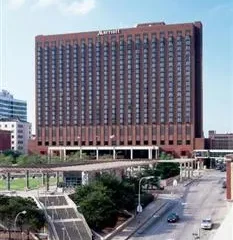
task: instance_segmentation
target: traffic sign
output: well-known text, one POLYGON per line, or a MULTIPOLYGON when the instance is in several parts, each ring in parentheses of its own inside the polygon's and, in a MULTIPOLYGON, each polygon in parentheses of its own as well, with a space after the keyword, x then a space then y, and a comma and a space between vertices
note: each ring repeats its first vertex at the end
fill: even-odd
POLYGON ((137 207, 137 212, 140 212, 138 213, 142 212, 142 207, 143 206, 139 205, 137 207))
POLYGON ((178 185, 178 183, 176 179, 173 180, 173 185, 174 187, 178 185))

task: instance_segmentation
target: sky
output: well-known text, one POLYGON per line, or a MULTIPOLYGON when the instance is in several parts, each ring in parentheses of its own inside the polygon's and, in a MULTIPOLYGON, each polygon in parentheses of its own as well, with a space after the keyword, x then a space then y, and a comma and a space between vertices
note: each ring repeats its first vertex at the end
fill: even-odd
POLYGON ((163 21, 168 24, 188 22, 201 21, 203 25, 203 110, 204 117, 203 119, 205 136, 207 137, 209 130, 215 130, 220 133, 233 132, 233 0, 115 0, 0 0, 0 88, 8 90, 18 99, 26 100, 28 104, 28 121, 32 122, 34 130, 35 116, 35 35, 42 35, 66 33, 96 30, 115 29, 134 26, 138 23, 153 22, 159 22, 163 21))

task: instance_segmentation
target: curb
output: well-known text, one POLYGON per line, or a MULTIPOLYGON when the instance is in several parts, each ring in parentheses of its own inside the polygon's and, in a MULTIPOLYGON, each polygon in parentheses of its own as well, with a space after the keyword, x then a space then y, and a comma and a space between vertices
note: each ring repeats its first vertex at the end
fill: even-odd
POLYGON ((191 179, 188 183, 184 184, 184 188, 185 187, 196 181, 200 180, 201 177, 202 179, 203 175, 200 175, 195 178, 191 179))
POLYGON ((156 214, 153 214, 148 220, 141 228, 142 229, 138 229, 137 233, 140 234, 141 234, 154 223, 156 222, 168 212, 174 205, 172 202, 173 201, 170 201, 166 203, 157 211, 160 213, 156 214), (161 213, 160 211, 161 209, 161 213))
POLYGON ((165 203, 164 203, 151 215, 145 220, 135 229, 123 240, 127 240, 131 238, 129 237, 131 237, 141 228, 152 218, 153 218, 154 215, 158 212, 167 204, 169 203, 167 202, 165 203))
POLYGON ((184 183, 184 187, 186 187, 190 185, 192 183, 196 181, 196 179, 192 179, 192 180, 185 184, 184 183))

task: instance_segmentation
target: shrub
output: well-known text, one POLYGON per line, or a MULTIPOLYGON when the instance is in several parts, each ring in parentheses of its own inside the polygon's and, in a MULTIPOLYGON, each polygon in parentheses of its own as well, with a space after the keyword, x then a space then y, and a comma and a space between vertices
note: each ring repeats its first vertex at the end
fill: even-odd
POLYGON ((154 196, 152 194, 146 193, 142 193, 140 197, 141 204, 143 207, 144 208, 150 203, 154 200, 154 196))

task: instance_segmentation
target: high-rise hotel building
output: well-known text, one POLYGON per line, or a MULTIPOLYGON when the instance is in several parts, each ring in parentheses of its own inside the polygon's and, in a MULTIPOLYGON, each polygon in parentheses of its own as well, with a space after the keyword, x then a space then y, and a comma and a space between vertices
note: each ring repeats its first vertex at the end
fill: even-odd
POLYGON ((41 35, 37 36, 35 49, 36 67, 36 138, 38 150, 45 150, 49 146, 102 146, 106 145, 129 146, 157 146, 166 151, 176 153, 176 155, 190 155, 194 148, 203 148, 202 103, 202 26, 201 22, 178 24, 166 24, 162 22, 139 24, 133 28, 107 30, 45 36, 41 35))

